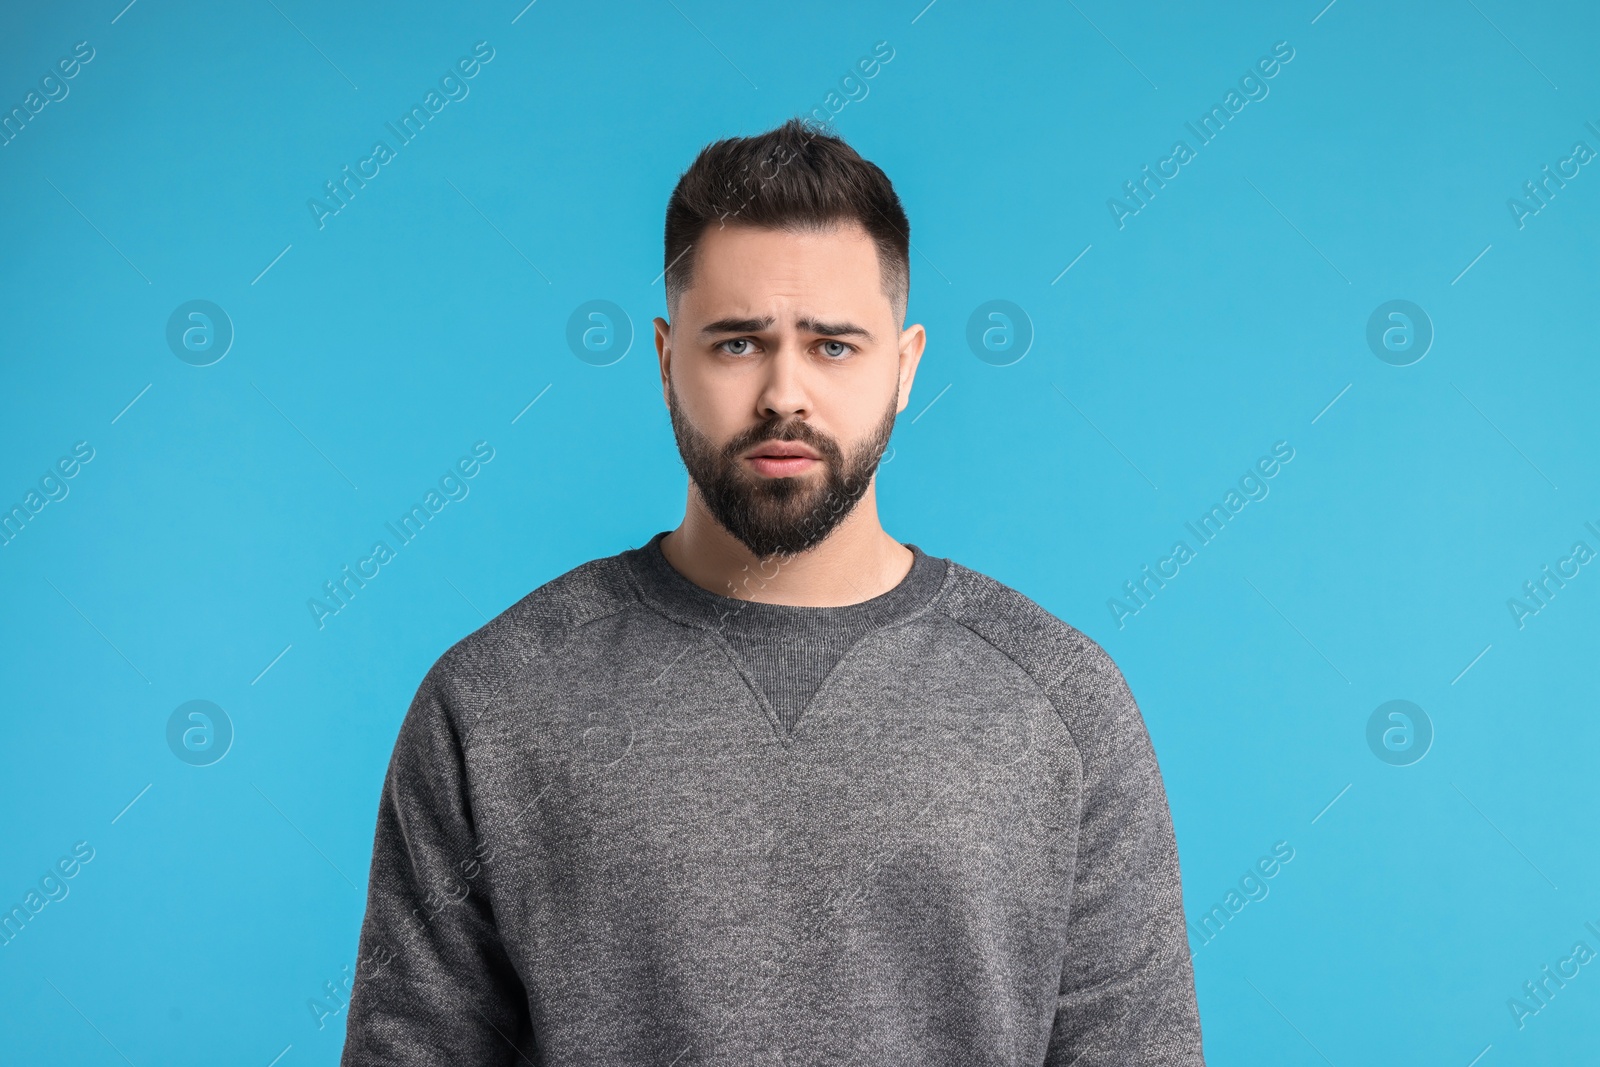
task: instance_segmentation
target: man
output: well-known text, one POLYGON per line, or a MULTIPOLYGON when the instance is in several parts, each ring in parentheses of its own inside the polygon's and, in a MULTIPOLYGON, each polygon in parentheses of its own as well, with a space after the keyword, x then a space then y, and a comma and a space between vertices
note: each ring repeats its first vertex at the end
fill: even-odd
POLYGON ((1140 713, 1117 667, 1097 644, 1006 585, 889 536, 876 516, 876 469, 898 413, 905 409, 926 338, 921 325, 903 328, 909 287, 908 222, 886 175, 832 135, 793 121, 766 134, 709 145, 681 178, 666 210, 667 320, 654 320, 663 394, 690 482, 684 522, 640 547, 586 563, 545 584, 445 653, 427 674, 400 730, 382 797, 343 1064, 730 1065, 1204 1065, 1174 839, 1162 778, 1140 713))

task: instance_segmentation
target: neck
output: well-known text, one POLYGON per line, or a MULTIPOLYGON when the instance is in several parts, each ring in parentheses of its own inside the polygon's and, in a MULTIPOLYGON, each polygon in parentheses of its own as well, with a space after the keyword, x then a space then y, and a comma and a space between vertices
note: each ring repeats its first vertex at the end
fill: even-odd
POLYGON ((877 597, 897 586, 911 570, 914 554, 888 534, 877 519, 874 483, 851 512, 822 543, 792 557, 758 557, 713 519, 691 482, 689 502, 683 523, 661 540, 661 551, 673 568, 699 586, 720 595, 780 605, 827 607, 847 606, 877 597))

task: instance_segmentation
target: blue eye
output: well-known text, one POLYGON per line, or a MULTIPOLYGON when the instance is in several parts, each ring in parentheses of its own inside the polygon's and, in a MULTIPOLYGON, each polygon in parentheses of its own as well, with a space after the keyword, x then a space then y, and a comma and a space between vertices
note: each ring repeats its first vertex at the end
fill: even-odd
POLYGON ((828 355, 837 358, 848 354, 852 347, 844 342, 832 341, 826 341, 824 344, 824 352, 828 355), (841 351, 836 352, 830 351, 830 346, 837 346, 841 351))
MULTIPOLYGON (((720 343, 722 346, 735 345, 742 345, 747 346, 752 343, 747 339, 737 338, 720 343)), ((744 350, 734 351, 724 348, 730 355, 739 355, 746 354, 744 350)))

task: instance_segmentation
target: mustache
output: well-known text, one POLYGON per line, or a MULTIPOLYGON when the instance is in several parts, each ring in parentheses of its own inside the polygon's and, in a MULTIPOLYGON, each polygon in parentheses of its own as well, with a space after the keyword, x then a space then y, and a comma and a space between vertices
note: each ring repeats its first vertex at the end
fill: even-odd
POLYGON ((842 457, 842 452, 836 442, 814 429, 802 420, 792 420, 787 423, 768 423, 745 434, 737 435, 729 443, 725 450, 727 457, 734 457, 756 445, 770 441, 801 441, 811 446, 825 459, 836 460, 842 457))

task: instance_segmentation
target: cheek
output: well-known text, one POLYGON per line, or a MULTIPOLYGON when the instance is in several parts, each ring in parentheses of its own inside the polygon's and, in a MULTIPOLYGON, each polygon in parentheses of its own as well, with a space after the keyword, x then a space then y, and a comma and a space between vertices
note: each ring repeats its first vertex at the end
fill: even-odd
POLYGON ((896 412, 895 390, 896 378, 892 373, 886 377, 873 373, 870 378, 841 389, 827 412, 821 412, 835 439, 847 452, 864 447, 896 412))
POLYGON ((753 420, 760 383, 751 375, 742 373, 736 368, 712 367, 708 360, 705 365, 685 368, 683 373, 674 378, 681 416, 689 421, 696 430, 720 447, 735 435, 747 429, 753 420))

